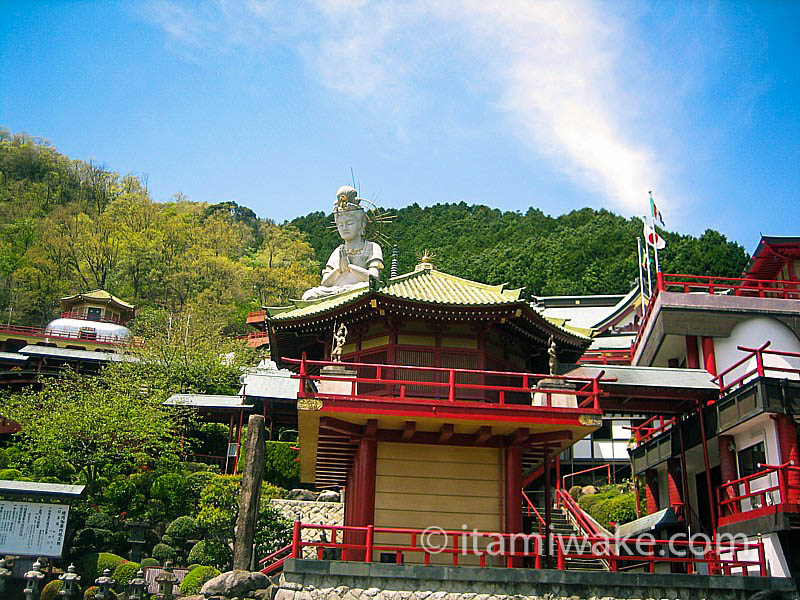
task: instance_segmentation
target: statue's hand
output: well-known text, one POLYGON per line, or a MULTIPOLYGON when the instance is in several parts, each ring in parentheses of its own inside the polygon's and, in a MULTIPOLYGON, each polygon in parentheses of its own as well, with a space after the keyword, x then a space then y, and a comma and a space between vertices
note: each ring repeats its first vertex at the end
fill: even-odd
POLYGON ((340 248, 340 253, 339 270, 344 273, 350 271, 350 262, 345 249, 343 245, 340 248))

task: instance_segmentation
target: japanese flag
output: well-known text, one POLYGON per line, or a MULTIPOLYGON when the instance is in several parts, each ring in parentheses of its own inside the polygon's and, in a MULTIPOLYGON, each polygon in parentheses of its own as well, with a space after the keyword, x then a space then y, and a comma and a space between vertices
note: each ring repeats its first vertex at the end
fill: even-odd
POLYGON ((666 244, 664 239, 653 229, 647 224, 646 220, 643 219, 643 234, 646 241, 650 245, 658 250, 660 250, 664 248, 666 244))

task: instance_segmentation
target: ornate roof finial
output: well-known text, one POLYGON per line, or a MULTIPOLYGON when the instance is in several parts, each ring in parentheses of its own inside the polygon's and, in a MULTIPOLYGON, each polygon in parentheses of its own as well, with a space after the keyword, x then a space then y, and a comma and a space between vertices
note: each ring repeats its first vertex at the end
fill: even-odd
POLYGON ((433 260, 437 256, 428 250, 425 249, 420 259, 420 262, 415 266, 415 271, 425 270, 424 269, 430 270, 434 270, 433 260))

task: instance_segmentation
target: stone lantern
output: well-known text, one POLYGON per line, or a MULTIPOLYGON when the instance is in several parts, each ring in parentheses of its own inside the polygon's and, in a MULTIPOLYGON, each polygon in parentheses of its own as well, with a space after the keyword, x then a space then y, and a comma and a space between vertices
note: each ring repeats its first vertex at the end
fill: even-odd
POLYGON ((46 574, 41 572, 41 564, 38 559, 32 564, 32 569, 25 574, 26 586, 23 591, 26 600, 35 600, 39 598, 40 591, 39 587, 46 574))
POLYGON ((156 596, 157 600, 175 600, 174 587, 178 582, 178 577, 174 574, 172 564, 168 561, 165 566, 163 571, 155 578, 155 582, 159 585, 159 590, 156 596))
POLYGON ((71 564, 68 568, 66 573, 59 576, 59 580, 63 582, 62 588, 59 594, 64 600, 78 600, 79 596, 79 589, 78 585, 81 579, 81 578, 76 572, 74 564, 71 564))
POLYGON ((116 584, 115 580, 111 577, 111 573, 110 569, 105 569, 100 577, 95 581, 95 585, 99 588, 95 596, 96 600, 109 600, 111 597, 112 587, 116 584))
POLYGON ((143 554, 143 549, 147 542, 145 535, 150 524, 145 521, 129 521, 125 523, 128 530, 128 543, 131 545, 130 558, 133 562, 140 562, 143 554))
POLYGON ((128 596, 129 600, 143 600, 146 585, 146 581, 144 578, 144 571, 140 569, 137 572, 135 577, 129 582, 128 591, 128 596))
POLYGON ((6 587, 6 579, 11 576, 12 571, 6 567, 6 559, 0 559, 0 592, 5 591, 6 587))

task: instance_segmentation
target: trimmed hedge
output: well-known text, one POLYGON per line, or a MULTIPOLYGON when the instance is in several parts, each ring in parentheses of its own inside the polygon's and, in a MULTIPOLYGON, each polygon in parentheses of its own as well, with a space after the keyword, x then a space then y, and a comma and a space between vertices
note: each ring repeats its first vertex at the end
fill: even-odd
POLYGON ((41 591, 40 600, 61 600, 61 596, 59 594, 63 586, 63 582, 57 579, 47 583, 41 591))
POLYGON ((159 562, 157 559, 150 557, 146 558, 145 558, 141 561, 141 565, 140 565, 143 570, 147 567, 151 567, 160 566, 159 562))
POLYGON ((602 526, 613 530, 612 522, 617 526, 636 519, 635 497, 633 493, 620 493, 617 489, 614 488, 593 494, 581 496, 578 501, 581 508, 593 517, 602 526))
POLYGON ((112 553, 103 552, 101 553, 92 553, 86 554, 77 561, 76 569, 81 576, 83 582, 93 584, 96 579, 100 576, 105 569, 109 569, 113 573, 120 564, 127 561, 122 557, 112 553))
POLYGON ((180 587, 180 593, 184 596, 199 594, 202 586, 207 581, 221 574, 219 570, 210 566, 198 566, 190 571, 185 577, 180 587))
POLYGON ((176 550, 170 546, 164 543, 159 543, 152 550, 153 558, 159 561, 159 565, 164 565, 168 561, 173 561, 176 556, 176 550))
MULTIPOLYGON (((96 586, 92 586, 87 588, 83 595, 84 600, 95 600, 96 595, 100 589, 96 586)), ((109 593, 110 598, 107 600, 118 600, 118 596, 115 592, 110 590, 109 593)))
POLYGON ((135 577, 137 572, 141 567, 140 563, 132 562, 123 562, 114 570, 112 578, 117 582, 117 587, 123 590, 127 589, 129 582, 135 577))

